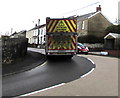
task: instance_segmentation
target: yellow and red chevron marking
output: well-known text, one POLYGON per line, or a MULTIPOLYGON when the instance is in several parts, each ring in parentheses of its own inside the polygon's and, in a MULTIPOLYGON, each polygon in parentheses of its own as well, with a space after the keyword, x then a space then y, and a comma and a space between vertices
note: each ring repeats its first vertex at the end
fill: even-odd
POLYGON ((75 44, 76 40, 76 37, 71 35, 70 38, 71 36, 70 45, 69 49, 75 50, 76 48, 76 42, 75 44))
POLYGON ((74 19, 50 19, 45 22, 47 22, 46 25, 47 23, 46 27, 46 31, 49 32, 76 32, 77 31, 76 27, 77 28, 76 24, 76 20, 74 19))
POLYGON ((51 50, 76 50, 76 36, 72 36, 72 34, 69 39, 69 41, 67 41, 61 42, 61 44, 54 40, 52 36, 49 36, 48 39, 48 49, 51 50))

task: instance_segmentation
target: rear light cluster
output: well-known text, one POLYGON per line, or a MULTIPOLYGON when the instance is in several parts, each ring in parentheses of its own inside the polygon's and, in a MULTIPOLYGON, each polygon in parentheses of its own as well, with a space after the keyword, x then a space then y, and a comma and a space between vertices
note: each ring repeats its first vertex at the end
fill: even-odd
POLYGON ((62 55, 72 55, 76 54, 76 52, 64 53, 57 53, 51 52, 53 53, 50 52, 46 54, 51 55, 57 55, 55 54, 62 55))
POLYGON ((48 53, 48 55, 55 54, 53 53, 48 53))

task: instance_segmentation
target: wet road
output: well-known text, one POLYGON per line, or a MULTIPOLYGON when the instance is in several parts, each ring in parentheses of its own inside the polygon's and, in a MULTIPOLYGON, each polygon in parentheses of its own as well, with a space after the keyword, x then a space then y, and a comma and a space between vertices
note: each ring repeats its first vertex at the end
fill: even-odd
POLYGON ((47 61, 41 66, 39 66, 31 70, 21 73, 9 76, 4 77, 2 83, 3 81, 3 96, 17 96, 29 93, 35 91, 50 87, 56 85, 63 83, 67 83, 71 81, 73 81, 79 78, 83 75, 87 73, 93 69, 94 67, 95 69, 95 63, 94 65, 91 61, 84 57, 80 56, 74 56, 73 59, 69 60, 59 60, 47 61))

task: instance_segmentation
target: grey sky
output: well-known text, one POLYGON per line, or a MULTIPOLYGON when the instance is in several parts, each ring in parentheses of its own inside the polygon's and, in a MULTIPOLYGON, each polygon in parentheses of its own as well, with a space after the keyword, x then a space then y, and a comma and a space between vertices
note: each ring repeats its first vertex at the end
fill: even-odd
POLYGON ((13 28, 13 32, 15 31, 28 30, 34 27, 34 26, 38 19, 41 19, 41 24, 45 23, 46 16, 47 17, 53 17, 51 18, 60 17, 65 17, 75 15, 81 15, 96 11, 96 7, 100 4, 102 8, 102 12, 112 23, 115 22, 115 19, 118 18, 118 3, 120 0, 0 0, 0 13, 1 11, 0 18, 0 32, 3 34, 7 33, 6 34, 11 32, 11 28, 13 28), (33 20, 34 22, 34 23, 32 22, 33 20))

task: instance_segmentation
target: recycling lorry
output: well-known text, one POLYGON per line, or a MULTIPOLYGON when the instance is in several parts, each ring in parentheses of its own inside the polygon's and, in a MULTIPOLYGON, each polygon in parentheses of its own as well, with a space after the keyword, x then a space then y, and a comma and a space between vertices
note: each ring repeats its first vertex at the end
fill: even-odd
POLYGON ((45 49, 46 51, 46 55, 49 56, 62 56, 60 55, 66 56, 70 58, 77 53, 77 25, 76 21, 77 23, 76 19, 70 18, 53 18, 47 17, 46 20, 46 49, 45 49))

